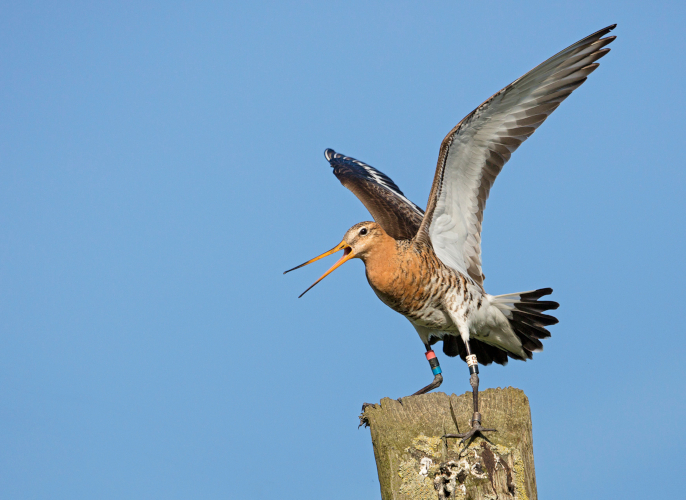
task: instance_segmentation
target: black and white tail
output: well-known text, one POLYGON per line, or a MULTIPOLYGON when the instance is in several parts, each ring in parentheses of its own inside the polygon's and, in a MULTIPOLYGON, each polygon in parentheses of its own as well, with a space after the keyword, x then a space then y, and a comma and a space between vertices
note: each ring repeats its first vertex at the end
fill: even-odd
MULTIPOLYGON (((513 332, 521 342, 521 347, 512 345, 508 348, 505 344, 499 346, 487 343, 486 339, 479 339, 474 337, 470 339, 471 352, 477 356, 479 364, 488 365, 493 362, 503 365, 507 364, 508 357, 521 360, 531 359, 534 352, 542 350, 543 346, 540 340, 551 336, 546 327, 558 323, 556 318, 542 312, 557 309, 559 304, 553 301, 541 301, 540 298, 552 293, 551 287, 537 290, 496 296, 488 296, 489 306, 493 306, 502 313, 509 323, 513 332)), ((449 356, 459 356, 465 361, 467 352, 462 338, 458 335, 446 335, 443 339, 443 352, 449 356)))
MULTIPOLYGON (((559 323, 557 318, 542 312, 557 309, 559 304, 553 301, 541 301, 540 298, 551 294, 553 290, 549 287, 537 290, 503 295, 493 296, 490 302, 495 306, 507 317, 513 330, 520 339, 527 358, 532 359, 532 353, 544 349, 540 339, 552 336, 545 327, 559 323)), ((510 353, 510 357, 517 357, 510 353)))

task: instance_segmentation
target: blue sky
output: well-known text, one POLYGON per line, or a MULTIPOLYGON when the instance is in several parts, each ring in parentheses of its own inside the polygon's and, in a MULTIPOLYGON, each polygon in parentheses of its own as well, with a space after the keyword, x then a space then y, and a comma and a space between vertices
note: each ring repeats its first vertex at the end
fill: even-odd
MULTIPOLYGON (((336 245, 350 225, 370 218, 363 206, 337 182, 322 154, 327 146, 369 163, 388 174, 414 202, 425 207, 441 139, 461 118, 491 94, 569 44, 614 22, 618 38, 599 68, 513 156, 493 188, 484 219, 483 257, 487 291, 497 294, 552 286, 561 322, 532 362, 482 368, 481 388, 513 385, 524 390, 531 400, 537 480, 541 499, 678 497, 686 422, 683 312, 685 175, 681 144, 684 133, 684 5, 679 2, 447 2, 351 2, 3 3, 0 24, 0 465, 0 498, 34 499, 319 498, 380 498, 369 430, 356 428, 361 404, 408 395, 432 379, 412 325, 380 302, 366 283, 361 261, 346 264, 300 300, 296 297, 332 263, 333 258, 284 277, 281 272, 336 245)), ((448 394, 469 390, 467 366, 440 355, 448 394)))

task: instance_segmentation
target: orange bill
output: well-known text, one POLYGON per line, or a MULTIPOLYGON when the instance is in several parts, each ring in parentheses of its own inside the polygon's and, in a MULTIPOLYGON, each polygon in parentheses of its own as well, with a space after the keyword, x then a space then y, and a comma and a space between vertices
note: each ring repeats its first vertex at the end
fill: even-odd
POLYGON ((332 249, 300 265, 283 273, 285 274, 293 270, 303 267, 320 259, 330 255, 340 250, 344 250, 343 256, 325 273, 314 283, 297 298, 299 298, 312 288, 337 268, 347 261, 354 257, 355 255, 350 246, 344 241, 332 249))

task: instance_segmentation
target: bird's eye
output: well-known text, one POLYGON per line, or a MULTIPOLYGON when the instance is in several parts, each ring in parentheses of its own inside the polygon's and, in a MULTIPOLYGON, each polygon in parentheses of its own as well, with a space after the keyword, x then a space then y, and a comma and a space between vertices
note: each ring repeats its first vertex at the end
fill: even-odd
POLYGON ((359 231, 359 235, 363 236, 367 234, 367 228, 364 228, 364 227, 359 231))

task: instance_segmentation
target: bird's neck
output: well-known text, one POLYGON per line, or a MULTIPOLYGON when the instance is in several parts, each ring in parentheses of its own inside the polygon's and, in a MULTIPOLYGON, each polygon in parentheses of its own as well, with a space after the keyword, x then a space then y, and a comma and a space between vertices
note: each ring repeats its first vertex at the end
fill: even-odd
POLYGON ((385 234, 376 238, 372 247, 360 257, 364 262, 366 267, 370 266, 374 267, 383 263, 386 259, 391 258, 397 253, 396 246, 396 240, 385 234))

